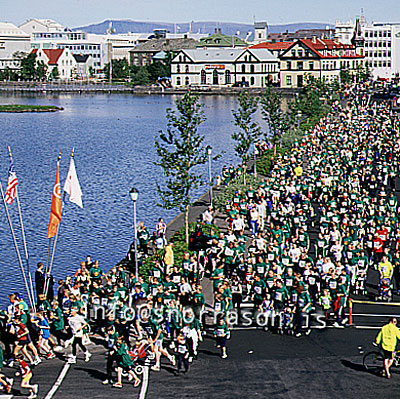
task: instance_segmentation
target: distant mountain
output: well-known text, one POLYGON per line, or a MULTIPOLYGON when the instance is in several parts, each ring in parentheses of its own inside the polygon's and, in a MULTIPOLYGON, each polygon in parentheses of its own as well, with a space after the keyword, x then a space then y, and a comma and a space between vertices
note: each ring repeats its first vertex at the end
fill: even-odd
MULTIPOLYGON (((187 32, 191 29, 192 33, 203 33, 210 34, 214 33, 216 28, 220 28, 223 34, 232 35, 240 31, 240 36, 246 36, 247 32, 253 32, 253 24, 248 24, 221 22, 214 22, 210 21, 185 23, 176 23, 178 24, 159 22, 144 22, 129 20, 106 20, 99 23, 76 28, 73 30, 81 30, 90 33, 105 34, 111 21, 116 33, 126 33, 130 32, 141 33, 151 33, 155 29, 167 29, 170 33, 179 32, 187 32)), ((268 30, 272 33, 278 33, 287 31, 292 32, 301 29, 325 29, 330 24, 320 23, 289 23, 291 24, 274 25, 270 25, 268 30)))

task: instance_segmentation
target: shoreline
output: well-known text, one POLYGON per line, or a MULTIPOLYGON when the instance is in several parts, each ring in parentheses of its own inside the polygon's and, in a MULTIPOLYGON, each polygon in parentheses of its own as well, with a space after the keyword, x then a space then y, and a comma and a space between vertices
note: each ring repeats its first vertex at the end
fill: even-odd
MULTIPOLYGON (((60 93, 61 94, 97 94, 101 93, 108 94, 124 94, 122 93, 137 95, 183 95, 189 91, 195 94, 202 95, 239 95, 241 92, 246 91, 254 95, 262 94, 266 88, 249 88, 215 87, 211 86, 203 87, 171 88, 165 88, 158 86, 140 86, 130 87, 122 85, 112 85, 62 84, 40 83, 36 82, 30 83, 13 82, 5 83, 0 83, 0 95, 4 93, 21 94, 35 94, 39 95, 60 93)), ((275 88, 276 91, 282 93, 283 96, 293 96, 300 91, 298 89, 275 88)))

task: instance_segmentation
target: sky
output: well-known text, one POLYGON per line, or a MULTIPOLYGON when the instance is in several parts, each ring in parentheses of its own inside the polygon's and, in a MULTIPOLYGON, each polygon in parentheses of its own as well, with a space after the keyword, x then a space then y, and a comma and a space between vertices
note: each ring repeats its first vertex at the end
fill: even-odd
POLYGON ((76 27, 98 22, 108 19, 130 19, 140 21, 178 22, 201 21, 210 21, 252 23, 254 16, 257 21, 266 21, 270 24, 278 24, 296 22, 320 22, 334 24, 337 20, 346 21, 360 15, 362 7, 368 22, 400 22, 400 13, 399 0, 260 0, 218 0, 111 0, 1 0, 0 21, 12 22, 18 25, 31 18, 51 18, 68 27, 76 27))

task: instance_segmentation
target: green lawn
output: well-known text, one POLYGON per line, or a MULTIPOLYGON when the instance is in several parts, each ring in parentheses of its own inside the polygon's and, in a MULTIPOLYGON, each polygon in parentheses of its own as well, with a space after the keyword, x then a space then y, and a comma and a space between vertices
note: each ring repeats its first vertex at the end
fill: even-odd
POLYGON ((62 108, 51 105, 46 106, 44 105, 26 105, 12 104, 9 104, 5 105, 0 105, 0 112, 52 112, 60 110, 64 109, 62 108))

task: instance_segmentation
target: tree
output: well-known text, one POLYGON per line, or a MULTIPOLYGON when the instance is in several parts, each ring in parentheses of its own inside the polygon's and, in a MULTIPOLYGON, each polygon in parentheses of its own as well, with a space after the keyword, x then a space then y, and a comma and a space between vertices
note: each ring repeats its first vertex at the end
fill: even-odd
POLYGON ((149 72, 148 71, 147 66, 142 66, 134 76, 134 84, 137 85, 147 85, 151 84, 151 76, 149 72))
POLYGON ((56 80, 59 79, 60 75, 59 74, 58 67, 57 66, 53 67, 53 68, 51 72, 51 78, 52 80, 56 80))
POLYGON ((202 106, 199 102, 199 97, 190 93, 186 93, 176 104, 177 112, 167 108, 167 127, 166 132, 160 131, 158 140, 155 140, 155 147, 159 160, 154 163, 162 168, 165 176, 165 189, 161 188, 157 183, 157 190, 161 198, 161 206, 166 209, 171 209, 178 208, 184 214, 186 244, 189 242, 189 211, 191 203, 191 195, 193 191, 206 183, 201 174, 199 174, 198 166, 205 164, 208 159, 208 147, 203 146, 204 136, 198 132, 198 128, 205 120, 205 118, 202 106))
POLYGON ((270 87, 267 87, 265 91, 260 100, 261 106, 261 110, 263 118, 268 126, 269 131, 272 135, 273 142, 276 142, 276 139, 281 137, 283 132, 287 130, 290 126, 290 122, 288 116, 283 112, 281 108, 282 100, 282 95, 278 92, 270 87))
MULTIPOLYGON (((112 62, 112 80, 118 80, 127 79, 129 76, 129 65, 127 59, 123 58, 121 59, 114 59, 110 62, 112 62)), ((106 63, 104 68, 105 78, 107 80, 109 80, 110 76, 110 63, 106 63)))
POLYGON ((35 76, 35 72, 36 54, 34 53, 30 53, 25 57, 21 59, 21 78, 24 80, 33 80, 35 76))
POLYGON ((35 77, 40 81, 45 81, 47 78, 47 74, 48 68, 46 64, 44 62, 40 61, 39 61, 35 69, 35 77))
POLYGON ((249 95, 248 91, 244 91, 239 94, 238 101, 239 105, 238 110, 231 110, 234 118, 234 125, 240 129, 233 133, 232 138, 237 142, 234 148, 236 153, 241 159, 245 169, 243 174, 245 183, 246 164, 250 157, 249 151, 251 147, 261 135, 261 130, 258 124, 252 120, 258 108, 258 98, 249 95))

